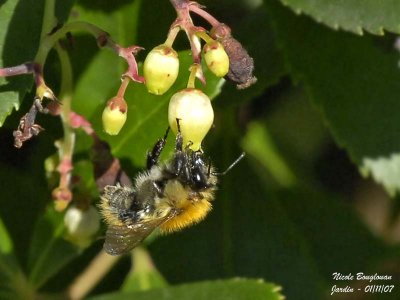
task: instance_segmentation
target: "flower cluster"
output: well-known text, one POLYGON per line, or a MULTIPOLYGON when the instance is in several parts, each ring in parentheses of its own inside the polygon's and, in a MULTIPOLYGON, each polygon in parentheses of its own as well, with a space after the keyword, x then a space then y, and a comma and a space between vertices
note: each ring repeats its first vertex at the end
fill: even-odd
MULTIPOLYGON (((113 158, 108 145, 101 141, 88 121, 71 110, 72 88, 71 66, 68 54, 59 42, 65 36, 76 30, 86 31, 95 37, 99 47, 110 49, 127 62, 128 67, 121 77, 121 84, 116 95, 107 102, 102 115, 103 128, 106 133, 112 135, 119 134, 127 119, 128 106, 124 98, 125 92, 130 82, 145 84, 148 92, 159 96, 164 94, 173 87, 180 70, 179 54, 172 48, 179 31, 184 31, 189 41, 193 62, 188 73, 187 87, 177 92, 169 99, 168 119, 171 130, 177 135, 178 120, 184 146, 196 151, 202 151, 201 144, 213 124, 214 114, 210 99, 201 89, 196 88, 195 82, 198 78, 204 86, 206 82, 202 66, 202 60, 212 74, 235 83, 238 89, 247 88, 257 80, 253 75, 254 67, 253 60, 239 42, 232 36, 230 28, 216 19, 195 1, 183 0, 169 0, 177 13, 177 18, 172 22, 165 41, 148 52, 143 65, 143 76, 139 74, 138 65, 135 56, 142 48, 135 45, 123 47, 113 41, 108 33, 92 24, 84 22, 73 22, 54 28, 45 28, 44 32, 49 32, 41 41, 36 55, 33 61, 16 66, 0 69, 0 77, 28 74, 33 74, 36 88, 36 94, 31 108, 21 119, 18 127, 14 132, 14 147, 21 148, 24 142, 39 134, 43 129, 36 121, 37 113, 48 113, 61 118, 65 137, 56 143, 59 155, 58 165, 52 169, 59 173, 59 184, 52 192, 56 210, 61 211, 65 210, 73 198, 72 185, 73 156, 75 141, 75 130, 80 128, 93 139, 94 165, 96 181, 99 189, 108 184, 114 184, 123 179, 124 174, 117 159, 113 158), (57 98, 46 84, 43 75, 43 67, 51 48, 56 50, 60 59, 62 74, 62 86, 57 98), (195 14, 203 19, 210 25, 208 29, 195 25, 190 14, 195 14)), ((83 243, 98 229, 98 218, 88 199, 80 202, 75 199, 75 206, 71 206, 64 219, 71 240, 78 240, 83 243), (88 224, 86 219, 92 220, 88 224)))
MULTIPOLYGON (((239 42, 232 37, 230 28, 216 19, 195 2, 186 0, 170 0, 177 13, 177 17, 170 28, 165 42, 155 47, 147 54, 143 67, 144 83, 149 93, 157 95, 163 95, 172 87, 178 77, 179 69, 179 55, 173 48, 173 44, 179 32, 184 31, 189 41, 193 59, 188 81, 187 88, 176 93, 170 99, 168 114, 169 125, 176 134, 177 130, 176 119, 180 120, 180 127, 185 145, 196 151, 201 149, 201 143, 212 125, 214 116, 212 105, 207 95, 195 87, 195 77, 205 84, 206 80, 201 64, 203 58, 208 69, 217 77, 223 77, 237 84, 238 89, 247 88, 257 80, 253 75, 254 67, 253 60, 239 42), (208 32, 204 27, 195 26, 191 17, 190 13, 195 13, 207 21, 211 26, 208 32)), ((103 125, 106 132, 110 134, 118 134, 126 121, 127 107, 120 89, 117 96, 109 101, 103 113, 103 125)))

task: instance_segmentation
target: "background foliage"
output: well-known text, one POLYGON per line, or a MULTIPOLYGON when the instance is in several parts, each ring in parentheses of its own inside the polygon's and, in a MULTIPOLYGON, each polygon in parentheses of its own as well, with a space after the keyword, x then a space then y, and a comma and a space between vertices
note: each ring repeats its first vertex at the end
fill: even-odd
MULTIPOLYGON (((91 299, 211 299, 279 299, 281 293, 289 299, 322 299, 328 296, 333 285, 364 287, 368 282, 334 282, 332 273, 388 274, 398 278, 400 229, 399 208, 396 194, 400 189, 400 128, 399 107, 400 83, 399 54, 395 47, 396 34, 400 33, 400 4, 395 0, 373 1, 348 0, 336 1, 286 0, 281 2, 277 0, 200 1, 220 20, 232 27, 233 33, 255 59, 257 84, 246 90, 237 91, 231 83, 223 83, 208 72, 206 92, 214 98, 215 127, 208 135, 204 148, 218 169, 225 169, 244 149, 249 155, 221 180, 213 211, 204 222, 179 233, 149 240, 145 251, 141 248, 113 263, 111 269, 90 293, 91 299)), ((33 298, 36 292, 49 296, 59 297, 73 286, 74 280, 99 253, 103 241, 95 240, 85 251, 64 240, 63 215, 52 210, 51 195, 52 184, 44 168, 45 159, 57 153, 53 142, 63 136, 58 118, 42 115, 38 121, 47 130, 18 150, 12 147, 12 134, 20 117, 29 109, 32 99, 32 80, 28 75, 0 80, 0 299, 33 298)), ((115 95, 126 64, 109 50, 99 50, 91 37, 76 33, 69 53, 73 62, 74 82, 73 109, 88 118, 102 138, 108 141, 114 154, 132 178, 144 165, 146 152, 167 127, 167 108, 169 97, 185 85, 190 58, 187 51, 188 45, 182 35, 178 41, 182 65, 179 79, 171 91, 161 97, 149 95, 142 85, 129 85, 126 98, 129 105, 128 122, 118 137, 108 137, 102 132, 100 117, 106 100, 115 95)), ((89 1, 57 1, 58 18, 61 22, 80 20, 92 22, 107 31, 121 45, 137 44, 146 48, 138 57, 142 62, 147 51, 164 40, 175 13, 169 1, 151 0, 89 1)), ((0 0, 0 66, 5 67, 32 60, 38 48, 44 1, 0 0)), ((78 132, 73 172, 81 178, 74 195, 89 195, 96 204, 98 197, 89 160, 90 139, 78 132)), ((54 54, 46 64, 45 77, 49 86, 58 92, 60 66, 54 54)), ((357 299, 399 299, 399 285, 389 294, 353 293, 357 299)))

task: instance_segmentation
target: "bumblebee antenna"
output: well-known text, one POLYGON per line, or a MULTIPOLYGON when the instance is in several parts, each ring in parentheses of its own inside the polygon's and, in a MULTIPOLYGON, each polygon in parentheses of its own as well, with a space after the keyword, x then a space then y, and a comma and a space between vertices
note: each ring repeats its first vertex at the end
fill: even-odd
POLYGON ((245 157, 246 153, 244 151, 227 169, 223 172, 219 173, 217 172, 213 172, 212 175, 219 176, 223 176, 225 175, 235 166, 245 157))
POLYGON ((211 158, 209 158, 208 165, 207 179, 208 178, 209 178, 211 174, 211 158))

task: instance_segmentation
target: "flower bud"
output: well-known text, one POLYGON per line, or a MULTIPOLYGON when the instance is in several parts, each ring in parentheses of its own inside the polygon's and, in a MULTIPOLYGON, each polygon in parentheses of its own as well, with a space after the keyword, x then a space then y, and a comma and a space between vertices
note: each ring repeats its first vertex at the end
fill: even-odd
POLYGON ((208 68, 214 74, 219 77, 224 77, 228 73, 229 69, 229 58, 223 46, 219 41, 213 41, 206 44, 203 49, 204 58, 208 68))
POLYGON ((52 191, 52 197, 54 200, 55 209, 60 212, 65 210, 72 199, 72 194, 71 190, 67 188, 58 187, 52 191))
POLYGON ((117 135, 120 131, 125 123, 127 118, 127 105, 124 99, 121 97, 116 96, 108 101, 106 107, 103 112, 102 116, 103 126, 105 132, 111 135, 117 135))
POLYGON ((143 68, 146 86, 149 92, 157 95, 161 95, 165 93, 173 84, 178 76, 179 70, 179 62, 178 55, 176 51, 170 47, 165 45, 159 45, 149 52, 144 62, 144 66, 143 68))
POLYGON ((179 119, 180 130, 183 138, 183 143, 184 147, 188 145, 192 150, 196 151, 200 149, 202 141, 213 124, 214 114, 210 99, 200 90, 191 88, 187 88, 174 94, 170 100, 168 113, 169 125, 176 135, 178 131, 177 126, 177 119, 179 119))
POLYGON ((100 228, 100 217, 98 211, 91 205, 87 210, 83 210, 75 206, 71 206, 73 207, 68 208, 64 217, 64 223, 66 227, 67 231, 67 238, 72 242, 80 246, 85 247, 89 244, 92 237, 100 228))
POLYGON ((57 99, 52 90, 47 86, 43 83, 36 87, 36 97, 41 100, 42 100, 45 98, 56 101, 57 99))

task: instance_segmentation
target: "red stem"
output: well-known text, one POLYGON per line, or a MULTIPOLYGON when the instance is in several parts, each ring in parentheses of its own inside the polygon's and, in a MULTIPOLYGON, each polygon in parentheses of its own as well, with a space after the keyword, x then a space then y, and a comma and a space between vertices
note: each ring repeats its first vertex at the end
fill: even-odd
POLYGON ((210 14, 204 10, 199 6, 196 4, 191 4, 193 5, 189 5, 189 10, 195 13, 200 16, 208 22, 214 27, 215 27, 220 24, 220 22, 210 14))
POLYGON ((120 47, 119 45, 115 44, 114 48, 116 52, 117 50, 118 55, 126 60, 128 64, 128 70, 122 75, 123 77, 128 76, 131 80, 136 82, 143 83, 145 82, 144 77, 140 76, 138 73, 138 66, 134 55, 138 52, 144 48, 137 46, 132 46, 124 48, 125 47, 120 47))
POLYGON ((181 9, 188 4, 189 4, 189 1, 187 0, 170 0, 171 4, 173 5, 175 9, 181 9))
POLYGON ((0 77, 6 77, 20 75, 26 74, 30 74, 34 73, 34 66, 35 64, 31 62, 29 62, 17 66, 2 68, 0 68, 0 77))
POLYGON ((117 97, 119 97, 123 98, 127 87, 129 83, 129 77, 125 77, 122 81, 122 82, 117 94, 117 97))

